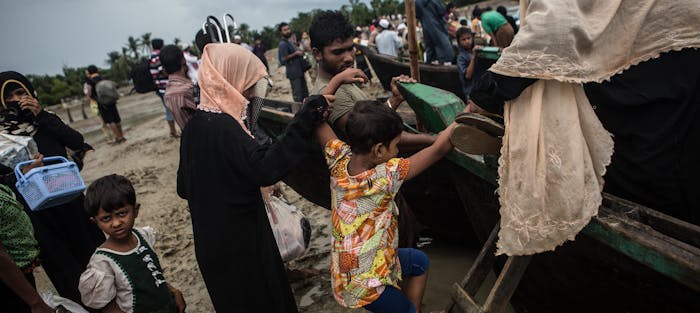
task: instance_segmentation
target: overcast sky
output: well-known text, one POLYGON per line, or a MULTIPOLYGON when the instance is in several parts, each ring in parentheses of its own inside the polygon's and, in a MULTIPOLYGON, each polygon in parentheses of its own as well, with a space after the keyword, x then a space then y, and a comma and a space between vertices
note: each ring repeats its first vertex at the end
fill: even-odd
POLYGON ((0 12, 0 35, 3 51, 0 61, 0 71, 13 70, 27 74, 60 74, 63 66, 76 67, 94 64, 105 68, 108 51, 120 51, 127 41, 128 36, 140 37, 142 33, 151 32, 153 38, 163 38, 168 45, 177 37, 187 44, 191 41, 207 15, 213 15, 220 19, 224 13, 231 13, 238 24, 247 23, 251 28, 260 30, 265 26, 273 26, 282 21, 288 21, 300 11, 306 12, 315 9, 337 9, 344 4, 349 4, 348 0, 144 0, 27 0, 11 1, 3 0, 0 12))

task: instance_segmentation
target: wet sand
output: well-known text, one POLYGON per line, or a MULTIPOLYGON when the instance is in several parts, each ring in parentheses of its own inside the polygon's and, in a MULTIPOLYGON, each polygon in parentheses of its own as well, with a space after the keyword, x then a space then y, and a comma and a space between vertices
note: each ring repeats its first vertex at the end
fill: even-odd
MULTIPOLYGON (((94 117, 74 122, 71 126, 81 131, 96 150, 88 154, 82 174, 87 184, 104 175, 118 173, 131 179, 137 192, 137 201, 141 203, 140 215, 136 221, 137 226, 153 226, 158 235, 155 248, 159 254, 167 281, 182 291, 188 305, 187 312, 214 312, 195 259, 192 229, 186 201, 179 198, 176 193, 176 174, 179 156, 179 140, 170 138, 160 101, 153 93, 124 96, 117 105, 123 120, 127 142, 117 145, 108 145, 104 141, 98 120, 94 117)), ((305 255, 288 263, 289 269, 317 269, 320 274, 295 280, 291 283, 300 312, 354 312, 359 310, 344 309, 336 303, 331 294, 329 267, 330 231, 330 211, 315 205, 301 197, 285 185, 283 189, 289 201, 304 212, 312 224, 312 235, 310 245, 305 255)), ((431 258, 431 268, 423 308, 425 312, 444 309, 449 300, 449 293, 452 283, 459 281, 465 275, 478 251, 461 246, 443 242, 437 237, 431 244, 422 248, 431 258)), ((268 97, 282 100, 291 101, 289 82, 284 76, 284 68, 276 66, 276 49, 268 53, 274 85, 268 97)), ((43 272, 37 269, 37 287, 40 292, 53 288, 43 272)), ((387 95, 379 86, 376 82, 365 87, 370 95, 377 96, 387 95)), ((58 113, 65 116, 63 109, 56 109, 58 113)), ((80 116, 73 111, 73 116, 80 116)))

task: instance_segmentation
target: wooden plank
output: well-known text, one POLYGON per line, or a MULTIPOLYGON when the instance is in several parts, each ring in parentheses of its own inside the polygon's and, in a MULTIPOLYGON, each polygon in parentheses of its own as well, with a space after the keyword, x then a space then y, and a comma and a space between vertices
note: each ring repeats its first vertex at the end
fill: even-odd
POLYGON ((651 227, 659 232, 696 247, 700 247, 700 226, 692 224, 632 202, 606 193, 604 193, 603 205, 618 213, 639 221, 640 222, 651 227))
POLYGON ((662 274, 700 293, 700 249, 691 246, 664 235, 640 223, 628 220, 614 214, 602 207, 598 217, 594 218, 582 232, 608 246, 638 262, 645 265, 662 274))
POLYGON ((414 0, 405 0, 405 16, 407 20, 408 41, 410 64, 410 69, 411 77, 420 83, 420 74, 418 62, 418 48, 416 32, 416 24, 415 5, 414 0))
MULTIPOLYGON (((458 307, 463 311, 461 312, 470 313, 482 313, 481 307, 475 301, 472 297, 468 294, 455 282, 452 287, 451 297, 455 302, 458 307)), ((451 309, 446 312, 453 312, 451 309)))
POLYGON ((484 304, 483 312, 494 313, 502 312, 509 303, 511 298, 528 266, 533 256, 527 255, 529 256, 513 256, 509 257, 492 290, 484 304))

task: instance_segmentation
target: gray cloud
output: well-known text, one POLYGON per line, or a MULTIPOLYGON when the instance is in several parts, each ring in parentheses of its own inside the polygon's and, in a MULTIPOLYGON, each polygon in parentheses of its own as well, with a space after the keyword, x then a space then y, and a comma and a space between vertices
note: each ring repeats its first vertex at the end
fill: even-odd
POLYGON ((169 44, 177 37, 184 42, 191 42, 206 16, 213 15, 219 18, 225 13, 231 13, 238 23, 247 23, 253 29, 260 29, 264 26, 272 26, 281 21, 286 21, 296 16, 297 12, 315 9, 336 9, 345 4, 350 4, 347 0, 286 1, 280 0, 214 0, 204 1, 170 0, 24 0, 20 1, 3 1, 0 17, 0 37, 4 51, 0 60, 0 71, 15 70, 23 73, 42 74, 58 74, 64 65, 75 67, 93 64, 104 67, 108 51, 120 51, 130 35, 137 37, 146 32, 152 33, 152 38, 162 38, 169 44))

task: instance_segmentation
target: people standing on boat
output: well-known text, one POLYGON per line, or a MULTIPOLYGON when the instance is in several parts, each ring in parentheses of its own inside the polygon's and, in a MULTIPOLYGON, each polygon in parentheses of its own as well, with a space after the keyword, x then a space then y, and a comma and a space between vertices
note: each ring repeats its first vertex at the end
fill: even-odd
POLYGON ((85 207, 94 223, 108 236, 107 240, 95 251, 80 278, 79 287, 83 301, 87 306, 107 312, 130 312, 134 313, 147 312, 183 313, 186 305, 182 293, 167 282, 157 254, 153 248, 156 240, 156 233, 152 227, 134 227, 135 220, 138 215, 140 208, 133 185, 127 178, 116 174, 112 174, 95 180, 86 190, 85 207))
MULTIPOLYGON (((499 184, 516 183, 533 173, 525 168, 533 168, 537 151, 551 151, 560 156, 572 149, 586 149, 583 153, 591 156, 584 164, 569 158, 558 158, 566 162, 548 165, 545 178, 562 173, 582 172, 592 163, 598 171, 587 174, 597 178, 577 181, 600 184, 580 199, 580 188, 571 187, 577 180, 570 180, 564 185, 533 181, 532 186, 544 186, 545 196, 566 195, 566 202, 555 202, 547 209, 554 211, 575 200, 575 208, 566 208, 566 216, 577 216, 575 225, 584 226, 600 205, 600 189, 692 223, 699 224, 700 196, 695 187, 700 173, 698 143, 700 139, 700 94, 697 88, 700 76, 700 28, 693 27, 700 10, 695 1, 614 1, 600 7, 582 1, 578 4, 531 0, 523 22, 530 23, 521 30, 510 48, 505 50, 496 64, 475 83, 470 96, 475 110, 482 109, 492 112, 504 112, 506 131, 502 151, 515 144, 522 153, 516 158, 509 154, 501 156, 501 164, 517 170, 516 181, 502 174, 499 184), (526 129, 538 129, 537 136, 550 136, 546 142, 525 138, 526 129), (530 115, 555 116, 547 110, 564 110, 564 105, 571 106, 570 111, 558 113, 558 119, 538 119, 530 115), (669 12, 680 12, 661 32, 657 27, 669 12), (548 58, 522 60, 540 54, 547 47, 548 58), (586 35, 605 28, 601 36, 592 38, 586 35), (565 118, 583 125, 574 127, 572 121, 562 124, 560 119, 565 118), (544 149, 538 142, 545 144, 562 143, 544 149), (590 18, 601 15, 609 16, 603 20, 590 18), (550 28, 551 23, 567 27, 550 28), (531 111, 538 102, 541 109, 531 111), (588 9, 571 11, 571 7, 588 9), (531 125, 536 120, 541 125, 531 125), (579 205, 580 200, 587 206, 579 205)), ((517 201, 517 216, 535 216, 528 219, 544 225, 551 223, 542 220, 541 206, 531 205, 526 197, 517 201)), ((510 212, 515 194, 509 194, 499 187, 502 217, 511 218, 510 212)), ((560 244, 566 239, 550 240, 546 242, 560 244)), ((570 155, 580 159, 581 152, 573 151, 570 155)), ((533 247, 520 241, 519 246, 533 247)), ((499 174, 508 173, 501 168, 499 174)), ((501 225, 508 225, 502 218, 501 225)))
POLYGON ((426 63, 446 63, 451 64, 454 60, 454 52, 450 41, 446 24, 444 18, 446 11, 445 6, 438 0, 416 0, 415 5, 416 17, 421 21, 423 30, 423 42, 425 47, 426 63))
MULTIPOLYGON (((51 313, 56 311, 44 302, 36 290, 33 272, 36 267, 40 265, 39 256, 39 248, 29 216, 25 213, 24 208, 10 188, 4 184, 0 184, 0 308, 0 312, 29 313, 51 313)), ((32 167, 39 167, 42 159, 38 158, 32 167)))
POLYGON ((174 138, 180 138, 176 130, 175 125, 174 118, 172 114, 165 104, 164 98, 167 82, 167 75, 164 71, 159 57, 160 50, 164 45, 163 39, 158 38, 151 39, 151 48, 152 46, 149 65, 151 75, 156 89, 155 93, 160 99, 165 111, 165 119, 168 125, 170 132, 170 136, 174 138))
POLYGON ((192 81, 188 76, 188 68, 186 65, 186 60, 183 53, 177 45, 166 45, 160 52, 160 60, 164 70, 168 76, 168 81, 164 98, 165 103, 172 114, 179 128, 183 129, 191 117, 196 111, 196 105, 194 101, 194 85, 192 81))
MULTIPOLYGON (((33 225, 35 237, 39 244, 42 266, 59 295, 81 304, 78 282, 80 275, 85 268, 92 253, 106 238, 90 219, 84 209, 82 194, 70 202, 38 211, 26 209, 33 225)), ((31 136, 36 143, 40 154, 47 156, 58 156, 67 157, 67 148, 76 151, 85 151, 91 148, 80 133, 64 123, 57 115, 44 110, 30 81, 22 74, 10 71, 0 73, 1 98, 2 106, 0 128, 0 132, 23 136, 31 136)), ((14 187, 17 180, 13 169, 0 165, 0 177, 5 185, 14 187)), ((17 198, 26 206, 23 196, 17 198)))
MULTIPOLYGON (((320 93, 329 83, 332 78, 343 71, 353 66, 355 50, 352 38, 354 32, 352 26, 344 15, 338 11, 323 11, 316 14, 313 20, 309 31, 313 52, 317 62, 319 73, 311 93, 320 93)), ((354 84, 341 85, 335 94, 336 98, 327 121, 339 138, 344 139, 347 120, 349 114, 356 102, 363 100, 370 100, 370 98, 361 88, 354 84)), ((400 213, 400 247, 411 247, 415 244, 420 227, 411 210, 401 195, 397 195, 400 213)), ((416 151, 431 144, 435 141, 435 137, 424 134, 413 134, 403 131, 399 145, 403 149, 416 151)), ((403 98, 396 88, 396 81, 413 81, 409 78, 404 76, 392 78, 392 95, 385 103, 395 110, 403 102, 403 98)))
POLYGON ((502 15, 506 19, 513 29, 515 34, 517 34, 519 29, 514 18, 508 14, 506 7, 505 7, 501 5, 497 7, 496 11, 502 15))
MULTIPOLYGON (((302 60, 305 55, 304 51, 298 49, 296 45, 290 40, 292 33, 287 23, 281 22, 278 27, 278 30, 281 36, 278 48, 281 54, 281 58, 285 63, 285 73, 290 82, 294 102, 301 103, 309 94, 304 72, 306 71, 303 67, 302 60)), ((293 108, 295 114, 298 108, 293 108)))
POLYGON ((513 28, 502 14, 489 8, 488 8, 483 12, 481 14, 480 19, 482 28, 491 38, 491 45, 503 48, 508 47, 512 41, 515 33, 513 28))
MULTIPOLYGON (((318 128, 317 135, 319 141, 324 147, 325 155, 331 176, 333 232, 331 254, 331 274, 334 297, 341 306, 352 308, 363 308, 373 312, 420 312, 421 304, 426 285, 429 265, 428 257, 424 252, 413 248, 398 248, 398 208, 394 198, 403 183, 413 178, 439 160, 453 148, 449 139, 455 123, 446 128, 432 145, 407 158, 399 158, 397 145, 400 140, 403 127, 402 119, 394 110, 380 102, 363 100, 356 103, 349 115, 346 131, 347 143, 337 139, 329 125, 323 124, 318 128)), ((332 94, 338 86, 329 83, 323 93, 332 94)), ((353 69, 348 69, 337 75, 343 75, 353 69)))
MULTIPOLYGON (((368 82, 372 82, 372 72, 369 67, 366 57, 361 49, 356 49, 355 60, 357 68, 361 69, 368 78, 368 82)), ((355 36, 353 40, 355 47, 363 44, 362 36, 363 34, 362 29, 359 25, 355 31, 355 36)), ((367 45, 367 40, 364 40, 364 44, 367 45)), ((313 57, 313 51, 312 54, 312 58, 315 60, 313 57)))
POLYGON ((381 19, 378 24, 378 34, 375 39, 377 47, 379 53, 397 57, 399 53, 401 46, 401 41, 398 35, 395 31, 391 29, 391 23, 386 19, 381 19))
POLYGON ((459 47, 457 59, 457 65, 463 93, 464 93, 464 99, 468 99, 472 88, 472 79, 474 72, 477 50, 481 48, 481 47, 474 44, 474 37, 470 29, 466 27, 460 27, 456 33, 456 37, 459 47))
POLYGON ((192 219, 196 258, 216 312, 296 312, 297 308, 263 203, 260 187, 272 185, 283 178, 310 153, 315 127, 322 122, 326 107, 308 102, 299 110, 282 135, 273 143, 261 145, 256 142, 244 120, 249 102, 266 95, 257 93, 259 84, 268 84, 266 69, 257 57, 239 45, 225 43, 205 45, 199 79, 202 97, 198 110, 188 123, 182 135, 177 182, 177 195, 187 200, 192 219))

